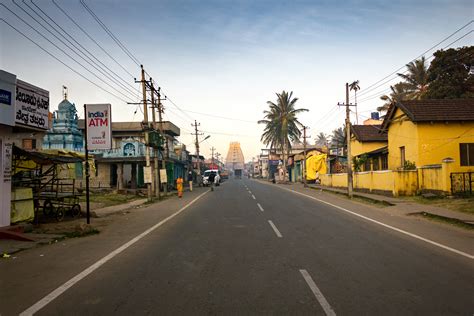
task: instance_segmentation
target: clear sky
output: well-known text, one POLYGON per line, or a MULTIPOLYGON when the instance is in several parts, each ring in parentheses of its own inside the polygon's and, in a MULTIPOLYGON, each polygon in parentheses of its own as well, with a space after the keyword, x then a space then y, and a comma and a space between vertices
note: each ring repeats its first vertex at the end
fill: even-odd
MULTIPOLYGON (((368 117, 375 108, 383 103, 379 98, 397 79, 390 80, 373 90, 365 89, 415 58, 470 21, 474 15, 474 2, 453 0, 439 1, 181 1, 86 1, 87 5, 144 66, 147 71, 177 106, 165 100, 165 118, 182 128, 180 140, 194 153, 191 123, 196 119, 202 131, 211 137, 201 144, 203 154, 209 156, 212 145, 225 157, 230 141, 240 141, 246 161, 256 156, 264 146, 259 142, 263 126, 257 124, 267 106, 266 101, 276 99, 275 92, 292 91, 299 100, 296 105, 311 110, 300 116, 300 121, 310 127, 311 142, 320 131, 328 133, 343 124, 345 110, 337 108, 336 103, 345 101, 345 83, 359 80, 361 89, 359 99, 359 122, 368 117)), ((140 100, 136 90, 129 92, 135 84, 133 77, 114 62, 75 26, 50 0, 29 0, 12 2, 0 1, 69 54, 119 91, 115 91, 76 63, 3 7, 0 7, 0 17, 20 30, 41 46, 94 82, 131 102, 140 100), (34 3, 99 60, 123 79, 122 86, 117 86, 84 62, 68 48, 34 21, 33 17, 47 26, 26 4, 42 15, 34 3), (32 17, 18 8, 23 7, 32 17)), ((144 114, 134 105, 129 105, 85 80, 0 21, 0 69, 16 74, 18 78, 50 91, 51 110, 55 110, 61 99, 62 84, 68 87, 70 101, 75 103, 81 116, 83 103, 112 103, 114 121, 141 121, 144 114)), ((78 1, 57 0, 58 5, 68 13, 134 77, 140 77, 139 68, 113 41, 78 1)), ((450 48, 474 44, 473 33, 457 41, 459 37, 474 29, 472 24, 424 55, 429 58, 434 51, 456 41, 450 48)))

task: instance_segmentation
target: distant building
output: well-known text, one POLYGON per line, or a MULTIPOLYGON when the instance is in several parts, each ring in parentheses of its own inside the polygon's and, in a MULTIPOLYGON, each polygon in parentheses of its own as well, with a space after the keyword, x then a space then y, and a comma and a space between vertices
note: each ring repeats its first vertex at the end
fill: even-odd
POLYGON ((65 149, 75 151, 81 151, 83 147, 83 136, 78 127, 78 120, 77 111, 75 105, 67 100, 67 91, 65 88, 63 92, 65 98, 58 104, 58 110, 53 113, 52 125, 43 139, 43 149, 65 149))
POLYGON ((229 149, 227 154, 226 161, 225 165, 227 169, 232 170, 243 170, 244 168, 244 156, 241 149, 240 144, 239 142, 231 142, 229 146, 229 149))

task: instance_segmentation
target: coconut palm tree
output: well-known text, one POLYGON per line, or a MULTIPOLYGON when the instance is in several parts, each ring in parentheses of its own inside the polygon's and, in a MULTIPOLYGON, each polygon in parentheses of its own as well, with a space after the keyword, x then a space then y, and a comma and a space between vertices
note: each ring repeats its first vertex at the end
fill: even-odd
POLYGON ((391 87, 390 85, 391 93, 388 95, 384 95, 379 98, 384 101, 386 102, 381 106, 377 108, 377 111, 383 112, 387 111, 391 104, 392 104, 399 101, 407 99, 407 95, 410 93, 409 90, 408 84, 404 82, 400 82, 391 87))
POLYGON ((410 63, 406 64, 407 70, 408 73, 398 73, 398 77, 399 76, 404 79, 407 85, 409 92, 407 95, 407 99, 414 99, 418 100, 422 98, 426 93, 428 89, 429 81, 429 75, 428 68, 426 65, 426 61, 424 55, 423 57, 410 63))
POLYGON ((279 147, 282 153, 284 170, 286 171, 286 167, 287 163, 286 158, 289 154, 291 147, 291 143, 299 139, 301 135, 301 129, 304 126, 297 120, 297 114, 307 111, 309 109, 296 109, 295 104, 299 98, 292 98, 293 92, 282 91, 282 93, 276 93, 277 97, 277 102, 267 101, 269 109, 264 111, 264 119, 258 121, 259 124, 265 124, 264 132, 261 137, 261 141, 271 148, 279 147))
POLYGON ((345 126, 333 130, 332 134, 331 143, 332 146, 338 148, 343 148, 343 152, 344 152, 347 144, 346 130, 345 126))
POLYGON ((354 102, 356 106, 355 108, 356 110, 356 122, 358 125, 358 121, 357 104, 357 91, 360 90, 359 81, 360 80, 357 80, 348 85, 351 91, 353 90, 355 94, 355 97, 354 102))
POLYGON ((322 132, 320 132, 316 137, 315 141, 315 145, 319 147, 322 147, 327 145, 328 139, 328 135, 322 132))

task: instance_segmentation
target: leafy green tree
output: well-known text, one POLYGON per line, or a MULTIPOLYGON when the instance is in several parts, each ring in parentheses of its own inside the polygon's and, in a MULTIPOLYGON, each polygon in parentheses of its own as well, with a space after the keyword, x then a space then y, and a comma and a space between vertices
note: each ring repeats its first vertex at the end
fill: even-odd
POLYGON ((301 136, 301 129, 304 126, 297 120, 297 114, 307 111, 309 109, 296 109, 295 104, 299 98, 292 98, 293 92, 282 91, 282 93, 276 93, 277 97, 277 102, 267 101, 269 109, 264 111, 264 119, 257 122, 260 124, 265 124, 264 132, 261 137, 261 141, 266 145, 272 148, 280 148, 282 154, 284 170, 286 171, 287 161, 291 147, 291 142, 297 141, 301 136))
POLYGON ((379 98, 384 101, 386 102, 381 106, 377 108, 377 111, 383 112, 387 111, 391 104, 408 98, 407 95, 409 94, 409 90, 408 85, 404 82, 400 82, 391 87, 390 85, 391 93, 388 95, 384 95, 379 98))
POLYGON ((424 97, 427 92, 429 84, 429 73, 428 69, 426 65, 426 60, 424 56, 423 57, 410 63, 406 64, 407 69, 407 73, 398 73, 398 75, 405 80, 406 88, 408 92, 406 96, 407 98, 412 100, 414 99, 418 100, 424 97))
POLYGON ((474 98, 474 46, 468 46, 455 49, 451 48, 447 50, 439 50, 434 53, 434 58, 429 68, 429 86, 425 98, 430 99, 442 99, 465 98, 474 98))

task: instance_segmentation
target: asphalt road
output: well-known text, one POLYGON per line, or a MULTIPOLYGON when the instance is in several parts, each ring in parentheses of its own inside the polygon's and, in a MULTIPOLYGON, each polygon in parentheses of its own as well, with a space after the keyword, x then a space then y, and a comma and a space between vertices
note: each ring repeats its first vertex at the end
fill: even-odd
POLYGON ((225 315, 229 314, 334 315, 472 315, 474 311, 474 261, 338 210, 333 207, 257 181, 244 179, 228 181, 213 192, 207 192, 181 213, 147 234, 88 274, 78 278, 77 282, 39 310, 38 315, 143 315, 225 315))

